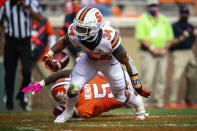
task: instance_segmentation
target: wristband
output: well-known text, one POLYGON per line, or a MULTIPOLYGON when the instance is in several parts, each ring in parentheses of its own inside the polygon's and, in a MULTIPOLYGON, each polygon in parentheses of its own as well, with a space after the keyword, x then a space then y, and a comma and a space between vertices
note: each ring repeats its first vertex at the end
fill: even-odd
POLYGON ((134 89, 141 88, 142 86, 141 82, 139 78, 139 75, 137 74, 135 74, 131 76, 131 79, 134 89))
POLYGON ((150 51, 156 50, 155 49, 155 48, 152 44, 149 49, 150 49, 150 51))
POLYGON ((45 82, 46 81, 42 80, 39 82, 42 87, 45 86, 45 82))
POLYGON ((54 52, 51 50, 49 50, 47 54, 49 57, 53 56, 54 52))

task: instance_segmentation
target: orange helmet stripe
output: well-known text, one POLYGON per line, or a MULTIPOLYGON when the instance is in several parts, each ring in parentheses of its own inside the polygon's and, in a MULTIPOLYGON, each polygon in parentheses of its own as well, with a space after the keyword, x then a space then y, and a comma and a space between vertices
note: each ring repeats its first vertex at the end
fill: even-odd
POLYGON ((93 7, 87 7, 87 8, 83 10, 79 18, 80 23, 82 21, 83 21, 84 18, 86 13, 93 7))

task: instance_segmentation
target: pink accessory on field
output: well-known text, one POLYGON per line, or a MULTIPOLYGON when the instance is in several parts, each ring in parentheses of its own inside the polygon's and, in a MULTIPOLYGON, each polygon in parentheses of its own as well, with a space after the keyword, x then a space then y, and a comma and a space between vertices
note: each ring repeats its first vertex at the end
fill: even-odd
POLYGON ((59 105, 55 107, 54 106, 53 113, 56 117, 57 116, 61 114, 65 109, 66 108, 60 105, 59 105))
POLYGON ((39 91, 42 87, 40 83, 36 83, 38 84, 34 84, 29 86, 22 89, 22 92, 26 93, 31 90, 33 90, 32 94, 34 95, 35 94, 39 91))

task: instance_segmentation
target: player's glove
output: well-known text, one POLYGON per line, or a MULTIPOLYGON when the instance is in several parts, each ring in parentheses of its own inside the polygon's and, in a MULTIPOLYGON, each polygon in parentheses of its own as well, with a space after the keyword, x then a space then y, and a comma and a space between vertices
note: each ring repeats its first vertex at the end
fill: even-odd
POLYGON ((44 55, 43 60, 45 64, 45 67, 50 70, 54 72, 58 71, 58 69, 56 65, 52 62, 49 56, 45 56, 44 55))
POLYGON ((141 96, 145 97, 149 97, 150 96, 152 92, 150 91, 149 91, 143 87, 139 78, 138 74, 134 74, 136 75, 131 76, 131 79, 133 87, 137 93, 138 92, 141 96))
POLYGON ((138 92, 141 96, 145 97, 147 97, 151 96, 151 93, 153 92, 149 91, 142 86, 141 88, 135 89, 137 93, 138 92))
POLYGON ((45 67, 50 70, 54 72, 56 72, 58 69, 56 65, 51 61, 51 58, 53 55, 54 54, 53 51, 49 50, 49 51, 46 56, 43 57, 43 62, 45 63, 45 67))
POLYGON ((22 92, 26 93, 31 90, 33 90, 32 94, 36 94, 42 87, 40 83, 37 83, 26 87, 22 89, 22 92))
POLYGON ((61 104, 65 104, 66 103, 66 99, 67 95, 60 91, 56 94, 56 98, 60 105, 61 104))

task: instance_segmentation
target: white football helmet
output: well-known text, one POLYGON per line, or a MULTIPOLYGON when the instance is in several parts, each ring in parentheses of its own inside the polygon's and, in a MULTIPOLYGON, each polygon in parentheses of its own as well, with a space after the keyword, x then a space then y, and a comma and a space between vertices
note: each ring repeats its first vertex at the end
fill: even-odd
POLYGON ((79 11, 76 16, 73 22, 74 26, 73 31, 74 29, 75 36, 80 40, 86 40, 91 37, 95 36, 98 32, 102 23, 103 17, 100 11, 96 8, 89 7, 85 7, 79 11))

